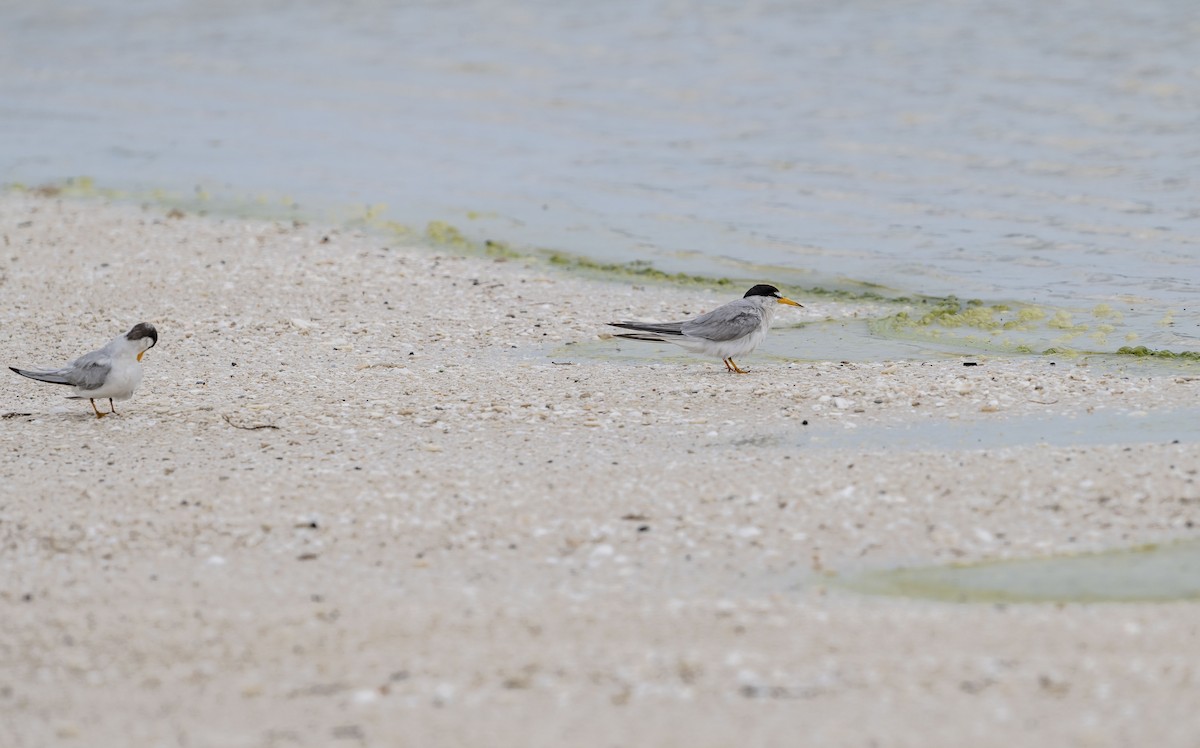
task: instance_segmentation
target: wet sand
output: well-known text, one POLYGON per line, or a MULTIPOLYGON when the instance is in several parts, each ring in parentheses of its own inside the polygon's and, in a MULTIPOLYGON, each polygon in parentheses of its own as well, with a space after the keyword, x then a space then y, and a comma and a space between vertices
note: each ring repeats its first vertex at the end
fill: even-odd
MULTIPOLYGON (((320 227, 168 217, 162 211, 11 195, 0 198, 0 313, 8 365, 57 364, 144 320, 160 328, 140 392, 104 420, 54 386, 0 377, 0 579, 0 744, 8 746, 645 745, 1194 745, 1200 733, 1200 604, 961 604, 855 595, 837 581, 857 569, 1077 552, 1192 537, 1200 517, 1200 446, 1188 439, 1081 447, 1036 445, 977 450, 805 449, 806 429, 887 427, 961 419, 1072 416, 1102 409, 1159 415, 1200 402, 1200 379, 1184 374, 1039 359, 842 364, 746 357, 749 376, 728 375, 718 361, 643 363, 549 356, 570 343, 594 343, 611 318, 669 318, 713 308, 730 293, 590 281, 519 261, 453 257, 320 227)), ((853 314, 849 306, 800 298, 807 309, 783 311, 781 323, 853 314)))

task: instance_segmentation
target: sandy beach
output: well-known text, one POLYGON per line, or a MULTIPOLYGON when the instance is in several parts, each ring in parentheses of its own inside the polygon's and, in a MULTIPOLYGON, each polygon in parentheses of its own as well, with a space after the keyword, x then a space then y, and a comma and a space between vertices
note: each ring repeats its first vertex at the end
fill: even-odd
MULTIPOLYGON (((387 244, 377 236, 316 226, 168 216, 166 210, 11 193, 0 198, 0 284, 5 366, 56 364, 92 349, 141 320, 157 324, 161 342, 145 356, 142 389, 104 420, 54 386, 0 376, 0 746, 265 746, 1196 745, 1200 736, 1200 602, 971 604, 857 594, 837 582, 857 570, 1075 553, 1192 538, 1200 518, 1200 446, 1193 441, 926 449, 809 448, 808 435, 976 419, 1077 418, 1101 410, 1153 419, 1200 404, 1200 378, 1175 371, 1042 358, 850 363, 746 357, 747 376, 728 375, 719 361, 559 355, 571 345, 594 347, 611 319, 668 319, 709 310, 738 293, 572 277, 531 261, 467 257, 387 244)), ((780 312, 779 324, 851 315, 851 305, 796 296, 806 308, 780 312)))

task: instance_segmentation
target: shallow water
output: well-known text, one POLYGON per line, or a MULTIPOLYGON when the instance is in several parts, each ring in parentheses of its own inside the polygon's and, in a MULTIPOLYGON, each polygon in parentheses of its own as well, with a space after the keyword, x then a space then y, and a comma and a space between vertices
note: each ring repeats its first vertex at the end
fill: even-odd
MULTIPOLYGON (((901 334, 881 335, 874 331, 874 320, 865 317, 833 319, 774 327, 764 343, 743 362, 752 368, 757 360, 788 363, 828 361, 859 362, 960 359, 976 361, 1012 353, 1012 349, 992 344, 973 336, 932 335, 928 337, 901 334)), ((549 347, 538 352, 557 360, 587 363, 620 361, 649 363, 668 361, 703 366, 705 360, 684 352, 676 346, 666 343, 633 342, 614 338, 599 338, 549 347)), ((1108 370, 1146 374, 1182 374, 1193 376, 1200 372, 1200 358, 1166 358, 1103 354, 1087 355, 1067 352, 1057 356, 1048 356, 1049 360, 1084 361, 1108 370)), ((620 331, 610 328, 599 333, 620 331)))
POLYGON ((791 287, 837 286, 847 279, 880 284, 896 294, 954 295, 1045 310, 1013 339, 936 325, 870 331, 874 338, 1040 350, 1054 345, 1109 352, 1125 344, 1180 351, 1200 349, 1200 217, 1193 180, 1200 162, 1200 82, 1193 49, 1200 22, 1193 2, 940 2, 752 3, 492 3, 485 0, 399 5, 372 0, 336 3, 263 0, 200 3, 67 0, 55 3, 0 2, 0 180, 33 184, 86 174, 104 186, 231 198, 300 205, 307 215, 369 213, 418 228, 445 219, 469 235, 617 261, 648 260, 665 270, 772 280, 791 287))
POLYGON ((1153 545, 1095 553, 985 562, 975 564, 920 567, 873 571, 849 575, 835 584, 860 592, 894 596, 926 598, 959 602, 1160 602, 1200 599, 1200 542, 1190 541, 1165 545, 1153 545))
MULTIPOLYGON (((867 319, 827 321, 774 328, 764 343, 741 363, 752 369, 758 361, 788 362, 811 361, 841 361, 860 362, 884 360, 931 360, 963 355, 965 347, 949 342, 881 338, 871 335, 867 319)), ((719 361, 700 358, 668 343, 635 342, 613 338, 583 341, 552 347, 547 352, 553 359, 580 363, 607 361, 688 363, 700 367, 707 363, 723 370, 719 361)))
POLYGON ((876 425, 867 423, 849 429, 843 421, 827 425, 814 418, 813 425, 797 433, 790 441, 807 449, 818 448, 891 451, 979 450, 1032 445, 1063 446, 1082 446, 1157 443, 1194 443, 1200 439, 1200 408, 1191 407, 1164 411, 1119 411, 1099 410, 1071 415, 1033 416, 982 415, 951 419, 940 417, 893 426, 876 425))

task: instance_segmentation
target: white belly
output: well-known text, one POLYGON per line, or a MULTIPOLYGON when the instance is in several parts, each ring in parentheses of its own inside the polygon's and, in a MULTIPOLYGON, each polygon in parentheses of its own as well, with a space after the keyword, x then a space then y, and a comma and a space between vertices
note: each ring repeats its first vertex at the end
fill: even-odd
POLYGON ((141 365, 136 362, 123 362, 114 366, 102 386, 91 390, 76 389, 75 398, 101 399, 126 400, 130 398, 140 383, 143 373, 141 365))
POLYGON ((711 341, 695 339, 683 339, 677 343, 689 351, 723 359, 745 355, 753 351, 765 338, 769 327, 765 325, 749 335, 739 339, 727 341, 711 341))

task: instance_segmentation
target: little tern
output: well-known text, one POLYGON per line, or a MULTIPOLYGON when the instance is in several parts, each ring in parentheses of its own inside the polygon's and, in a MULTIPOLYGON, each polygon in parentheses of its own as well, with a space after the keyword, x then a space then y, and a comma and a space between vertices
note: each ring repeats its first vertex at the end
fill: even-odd
POLYGON ((140 362, 145 352, 157 344, 159 337, 154 326, 148 323, 138 323, 126 333, 114 339, 101 348, 81 356, 59 369, 41 370, 27 370, 9 367, 15 373, 38 381, 75 386, 75 394, 70 399, 89 399, 98 419, 106 415, 97 409, 95 399, 110 399, 110 412, 116 413, 113 400, 126 400, 130 398, 141 381, 143 373, 140 362))
POLYGON ((730 372, 742 374, 747 373, 734 362, 732 357, 750 353, 763 341, 772 323, 777 303, 801 307, 799 303, 787 298, 773 285, 759 284, 751 288, 743 297, 690 320, 680 322, 656 323, 633 321, 613 322, 612 326, 639 331, 635 333, 616 334, 615 337, 633 340, 674 343, 691 352, 721 358, 730 372))

